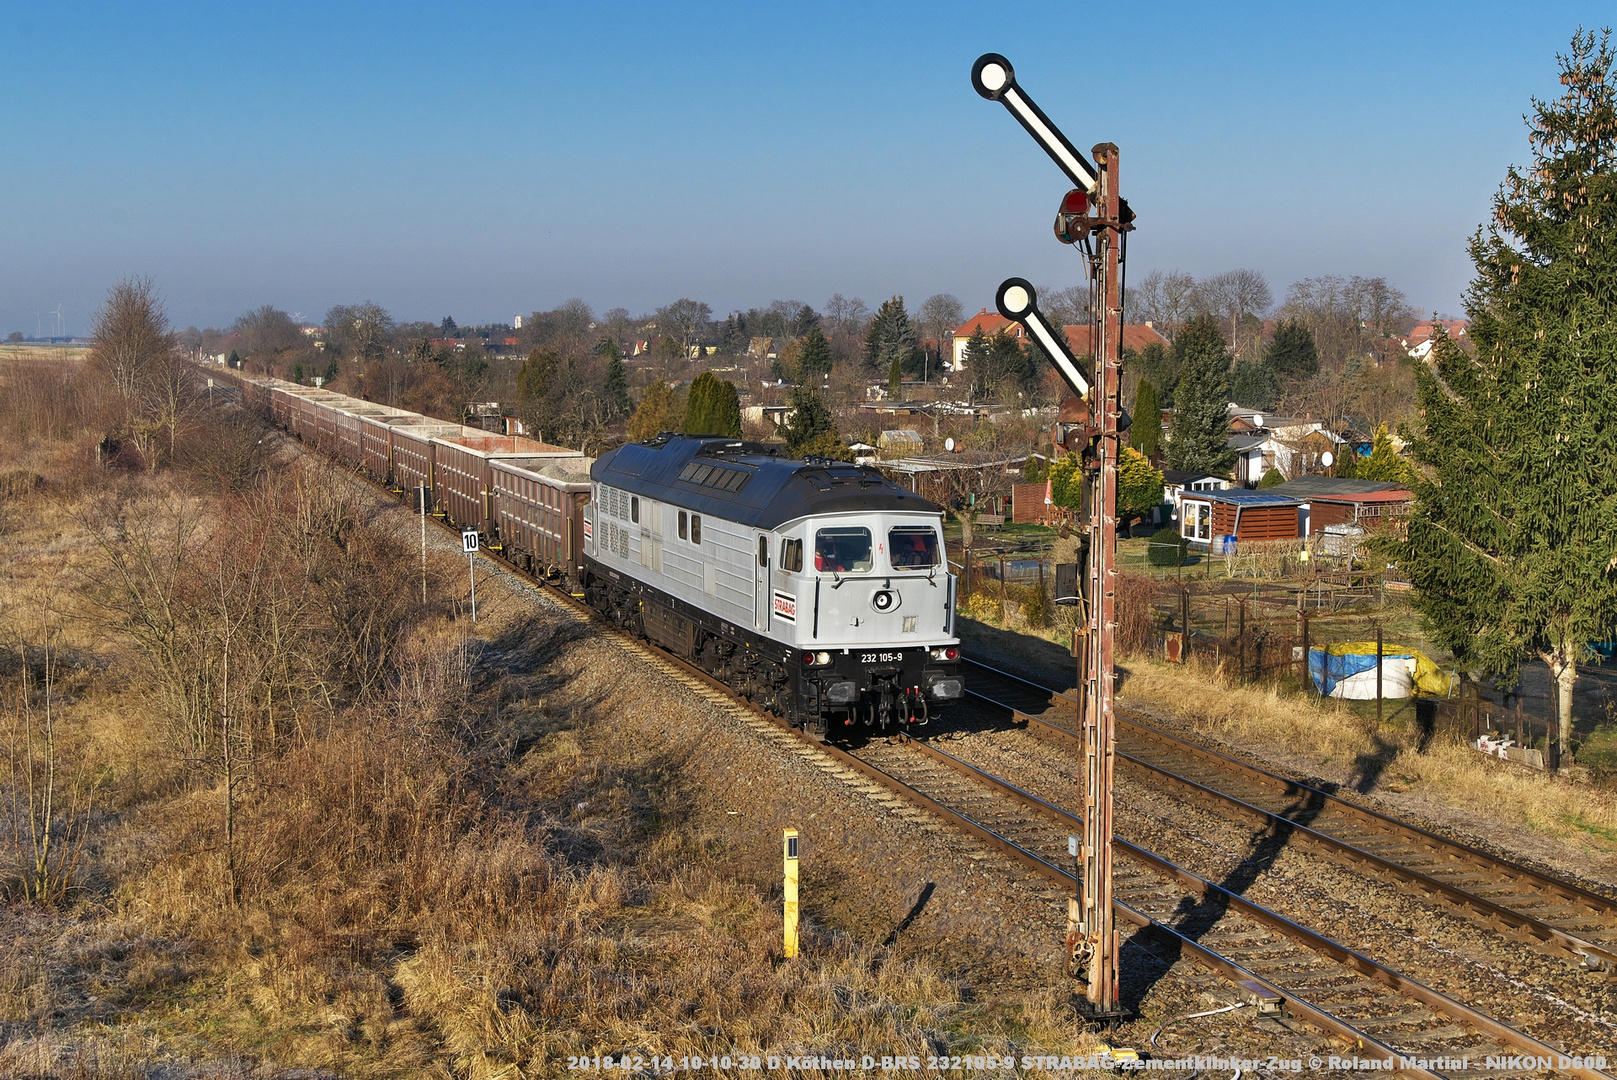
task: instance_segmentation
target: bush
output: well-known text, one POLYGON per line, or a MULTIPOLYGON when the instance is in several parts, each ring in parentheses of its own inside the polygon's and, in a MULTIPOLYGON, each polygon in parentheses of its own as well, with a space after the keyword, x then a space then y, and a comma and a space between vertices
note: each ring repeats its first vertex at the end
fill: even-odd
POLYGON ((1283 484, 1286 480, 1285 476, 1275 467, 1270 467, 1261 478, 1258 485, 1258 489, 1268 489, 1283 484))
POLYGON ((1049 620, 1048 603, 1044 590, 1037 584, 1031 585, 1011 586, 1008 590, 1008 598, 1015 603, 1026 625, 1033 628, 1041 628, 1047 625, 1049 620))
POLYGON ((1189 543, 1181 536, 1175 527, 1170 526, 1159 530, 1150 537, 1147 553, 1147 561, 1151 566, 1178 566, 1183 565, 1189 543))

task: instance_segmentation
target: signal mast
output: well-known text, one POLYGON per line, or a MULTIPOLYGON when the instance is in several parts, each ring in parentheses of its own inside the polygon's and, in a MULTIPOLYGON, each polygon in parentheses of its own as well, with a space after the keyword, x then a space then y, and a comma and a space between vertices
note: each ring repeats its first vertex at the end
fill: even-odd
POLYGON ((1080 452, 1086 485, 1080 517, 1087 526, 1088 550, 1084 589, 1074 600, 1082 605, 1085 619, 1076 644, 1084 763, 1077 787, 1083 826, 1077 896, 1070 900, 1065 948, 1068 974, 1084 982, 1084 1010, 1095 1020, 1114 1020, 1126 1015, 1119 1003, 1118 944, 1112 897, 1113 784, 1115 755, 1114 656, 1118 463, 1126 420, 1120 405, 1124 248, 1135 216, 1118 193, 1119 149, 1109 142, 1093 146, 1094 164, 1083 156, 1017 83, 1012 65, 1002 56, 990 52, 977 59, 970 77, 981 97, 1002 103, 1075 185, 1060 201, 1054 228, 1058 241, 1077 246, 1085 257, 1091 289, 1090 317, 1094 364, 1086 373, 1063 337, 1039 311, 1035 289, 1023 278, 1006 279, 995 298, 1001 315, 1018 323, 1038 342, 1080 404, 1077 414, 1085 420, 1080 452))

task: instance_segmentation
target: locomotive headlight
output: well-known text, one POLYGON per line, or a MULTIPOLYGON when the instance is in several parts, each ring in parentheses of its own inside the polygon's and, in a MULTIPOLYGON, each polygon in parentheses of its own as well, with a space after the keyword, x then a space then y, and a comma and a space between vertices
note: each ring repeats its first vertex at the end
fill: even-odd
POLYGON ((899 594, 893 590, 884 588, 876 591, 871 597, 871 606, 879 613, 885 613, 893 611, 899 606, 900 600, 899 594))
POLYGON ((942 648, 934 648, 930 650, 931 659, 941 661, 954 661, 959 659, 959 649, 956 647, 944 647, 942 648))
POLYGON ((805 666, 825 666, 831 664, 831 654, 827 651, 821 651, 819 652, 804 652, 802 655, 802 661, 805 666))

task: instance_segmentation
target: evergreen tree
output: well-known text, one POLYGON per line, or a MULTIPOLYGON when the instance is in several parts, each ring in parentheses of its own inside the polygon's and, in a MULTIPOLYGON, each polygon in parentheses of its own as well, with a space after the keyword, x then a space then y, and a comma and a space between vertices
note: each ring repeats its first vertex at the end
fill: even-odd
POLYGON ((1617 576, 1612 553, 1617 530, 1617 344, 1617 186, 1617 87, 1609 36, 1578 32, 1560 63, 1564 96, 1552 101, 1534 100, 1529 122, 1532 165, 1510 169, 1494 200, 1492 220, 1469 243, 1476 274, 1466 296, 1474 355, 1440 333, 1428 363, 1416 368, 1423 421, 1412 442, 1412 454, 1426 469, 1415 481, 1416 502, 1398 559, 1416 584, 1415 600, 1435 637, 1466 667, 1481 667, 1510 685, 1523 662, 1535 658, 1547 664, 1557 689, 1559 750, 1568 749, 1578 662, 1589 659, 1588 642, 1609 638, 1617 624, 1617 576))
POLYGON ((1164 475, 1153 466, 1140 451, 1131 447, 1124 447, 1119 463, 1117 482, 1117 517, 1119 529, 1126 529, 1134 519, 1146 516, 1164 500, 1164 475))
POLYGON ((1175 390, 1175 413, 1171 440, 1167 449, 1168 464, 1175 469, 1225 476, 1237 455, 1229 445, 1229 424, 1227 406, 1229 356, 1219 324, 1210 316, 1201 316, 1186 325, 1176 334, 1173 344, 1173 358, 1179 373, 1179 382, 1175 390))
POLYGON ((816 319, 809 327, 802 340, 797 364, 796 381, 806 385, 816 385, 831 371, 832 357, 830 345, 816 319))
POLYGON ((734 384, 720 378, 712 372, 704 372, 694 380, 689 390, 683 428, 686 433, 726 436, 740 438, 741 428, 738 392, 734 384))
POLYGON ((824 400, 812 387, 798 387, 792 391, 788 403, 793 406, 784 423, 777 426, 778 433, 786 442, 787 453, 792 457, 819 456, 842 460, 852 460, 852 454, 837 432, 835 420, 824 400))
POLYGON ((1357 451, 1352 445, 1344 444, 1339 447, 1334 456, 1333 471, 1336 478, 1357 478, 1359 458, 1357 451))
POLYGON ((979 322, 968 339, 964 358, 967 371, 973 372, 989 363, 991 352, 990 340, 979 322))
POLYGON ((1279 396, 1279 388, 1268 367, 1260 363, 1249 361, 1240 361, 1235 364, 1229 379, 1229 399, 1242 407, 1264 410, 1274 409, 1279 396))
POLYGON ((239 369, 243 366, 241 358, 236 350, 232 349, 226 361, 226 367, 230 369, 239 369))
POLYGON ((603 386, 603 393, 610 417, 615 418, 629 415, 631 408, 631 402, 629 397, 625 364, 620 353, 615 349, 609 360, 603 386))
POLYGON ((662 432, 675 430, 678 425, 676 410, 677 405, 672 388, 664 381, 658 380, 648 386, 642 399, 629 421, 627 433, 630 440, 638 442, 652 439, 662 432))
POLYGON ((899 357, 895 356, 891 362, 888 375, 888 396, 891 401, 899 401, 902 393, 902 363, 899 357))
POLYGON ((1154 457, 1160 447, 1162 436, 1161 417, 1156 388, 1151 381, 1142 379, 1138 387, 1129 435, 1130 444, 1148 458, 1154 457))
POLYGON ((1387 424, 1383 423, 1376 430, 1369 459, 1357 468, 1356 474, 1359 479, 1397 483, 1407 487, 1413 484, 1416 478, 1413 468, 1399 455, 1392 442, 1387 424))
POLYGON ((1178 373, 1174 355, 1159 342, 1151 342, 1127 361, 1140 373, 1142 380, 1150 382, 1157 391, 1159 409, 1173 406, 1173 390, 1178 380, 1178 373))
POLYGON ((1277 467, 1271 466, 1264 474, 1257 485, 1260 490, 1274 487, 1286 482, 1285 476, 1279 471, 1277 467))
POLYGON ((916 352, 916 332, 906 313, 902 297, 895 296, 881 305, 866 335, 864 357, 867 364, 876 371, 887 370, 895 358, 904 366, 912 363, 916 352))
POLYGON ((559 355, 552 350, 535 348, 528 355, 519 367, 517 380, 519 400, 534 401, 544 398, 553 388, 561 363, 559 355))
POLYGON ((1275 335, 1263 354, 1263 365, 1277 379, 1305 379, 1317 374, 1319 367, 1319 354, 1312 334, 1302 323, 1283 321, 1276 326, 1275 335))

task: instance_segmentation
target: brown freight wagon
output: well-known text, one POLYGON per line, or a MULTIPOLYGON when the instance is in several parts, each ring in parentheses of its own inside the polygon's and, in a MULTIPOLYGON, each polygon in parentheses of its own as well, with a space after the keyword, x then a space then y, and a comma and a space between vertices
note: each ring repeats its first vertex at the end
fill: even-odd
POLYGON ((582 458, 581 452, 517 436, 498 435, 468 426, 457 434, 439 436, 433 440, 434 462, 432 482, 435 501, 452 525, 473 527, 486 534, 492 534, 492 512, 489 494, 492 484, 490 466, 495 460, 506 461, 532 469, 539 468, 551 460, 582 458))
POLYGON ((390 425, 391 472, 394 486, 410 494, 411 500, 417 497, 413 494, 423 485, 435 493, 434 482, 434 439, 442 435, 460 434, 463 429, 462 425, 436 421, 423 417, 421 423, 390 425))
POLYGON ((543 577, 565 576, 574 582, 581 581, 584 507, 590 502, 591 486, 589 471, 594 459, 579 456, 530 468, 504 458, 491 462, 491 497, 496 541, 509 561, 543 577))
POLYGON ((390 407, 358 399, 350 399, 339 411, 336 419, 337 429, 336 457, 347 467, 357 469, 365 467, 365 419, 415 415, 390 407))
MULTIPOLYGON (((386 484, 395 482, 394 473, 393 429, 397 426, 431 426, 438 430, 451 430, 457 426, 441 421, 436 421, 414 413, 399 411, 394 414, 365 414, 360 416, 361 450, 361 468, 376 481, 386 484)), ((395 483, 398 488, 404 485, 395 483)))

